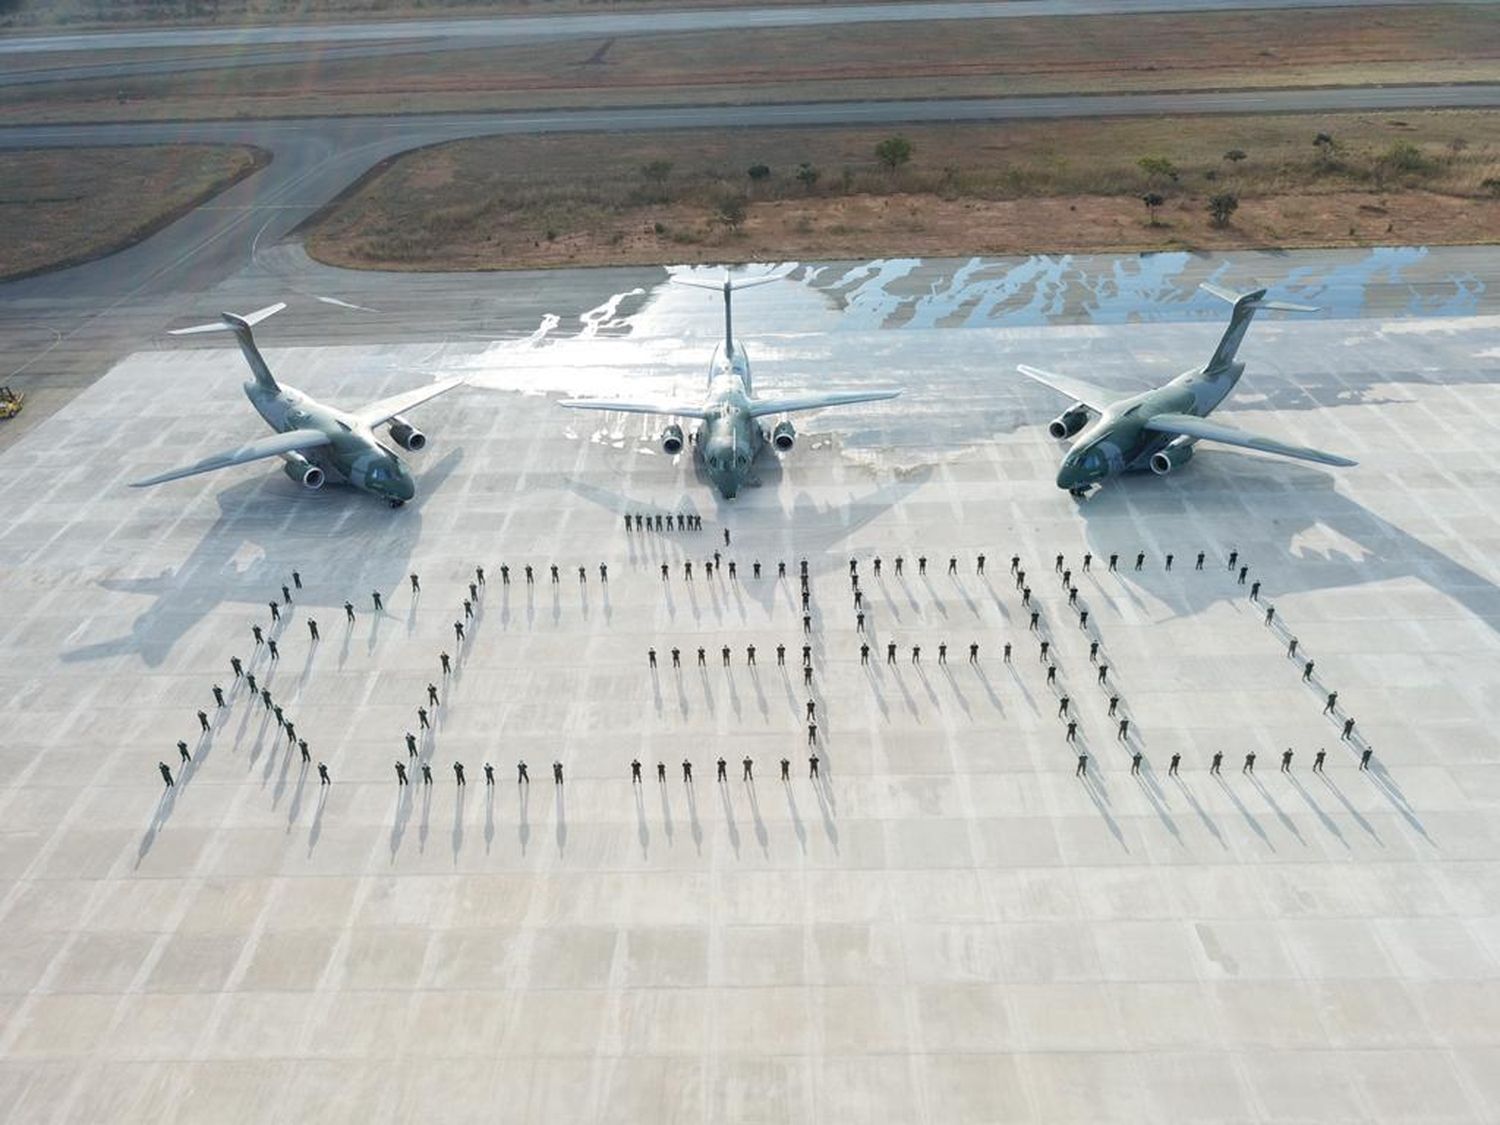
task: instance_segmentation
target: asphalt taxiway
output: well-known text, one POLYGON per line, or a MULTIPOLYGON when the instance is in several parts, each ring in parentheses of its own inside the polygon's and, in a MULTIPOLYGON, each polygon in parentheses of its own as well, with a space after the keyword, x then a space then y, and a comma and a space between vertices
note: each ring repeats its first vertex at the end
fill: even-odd
MULTIPOLYGON (((470 279, 416 278, 412 306, 380 306, 381 282, 269 256, 257 266, 309 288, 260 334, 277 373, 313 394, 350 405, 437 374, 465 372, 476 386, 423 407, 418 502, 396 513, 354 492, 307 493, 264 464, 139 492, 124 482, 257 433, 238 391, 240 358, 212 338, 150 342, 0 453, 9 499, 0 516, 1 925, 0 1098, 17 1120, 494 1120, 671 1120, 1491 1121, 1499 1116, 1500 988, 1500 757, 1488 728, 1500 667, 1495 312, 1481 252, 1396 250, 1350 255, 826 264, 743 295, 736 317, 762 392, 903 383, 904 399, 807 417, 798 447, 731 504, 658 449, 648 419, 567 414, 552 400, 578 392, 695 393, 720 322, 712 297, 634 270, 470 279), (1019 360, 1127 387, 1166 377, 1209 353, 1223 309, 1189 297, 1202 273, 1329 306, 1319 319, 1258 319, 1240 353, 1250 366, 1226 420, 1359 459, 1342 472, 1206 448, 1180 474, 1125 480, 1079 505, 1053 487, 1052 397, 1009 373, 1019 360), (237 653, 271 690, 335 782, 324 789, 227 665, 237 653), (400 790, 393 771, 430 681, 443 697, 419 750, 435 781, 400 790), (274 667, 248 634, 297 569, 274 667), (703 533, 625 533, 622 513, 701 513, 703 533), (812 629, 773 563, 805 558, 811 575, 812 629), (477 563, 488 579, 461 647, 451 630, 477 563), (155 769, 182 737, 196 759, 166 795, 155 769), (857 559, 873 663, 862 666, 848 571, 857 559), (1058 710, 1065 693, 1090 762, 1083 780, 1058 710), (817 702, 820 779, 809 780, 804 704, 817 702), (1086 633, 1053 565, 1060 552, 1091 618, 1086 633), (1225 564, 1233 550, 1264 586, 1256 605, 1225 564), (1008 569, 1016 554, 1034 591, 1026 607, 1008 569), (1134 725, 1124 741, 1106 707, 1112 693, 1134 725), (714 550, 738 572, 703 576, 714 550)), ((252 296, 242 278, 198 301, 252 296)))

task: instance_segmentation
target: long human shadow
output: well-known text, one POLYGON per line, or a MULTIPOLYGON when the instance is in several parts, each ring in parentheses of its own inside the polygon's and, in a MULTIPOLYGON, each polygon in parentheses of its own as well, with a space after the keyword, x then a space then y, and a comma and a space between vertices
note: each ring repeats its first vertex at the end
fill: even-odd
POLYGON ((746 790, 753 820, 756 838, 762 850, 763 855, 768 855, 768 832, 760 811, 757 792, 753 779, 747 779, 742 782, 746 790))
POLYGON ((717 782, 729 840, 736 859, 740 857, 740 836, 731 798, 729 792, 729 781, 717 782))
POLYGON ((1144 762, 1141 774, 1137 775, 1138 784, 1151 806, 1180 847, 1183 843, 1181 833, 1174 819, 1166 807, 1161 787, 1149 762, 1144 762))
POLYGON ((529 801, 530 785, 529 781, 517 784, 517 796, 518 814, 517 827, 518 843, 523 857, 527 852, 531 831, 529 821, 529 801))
MULTIPOLYGON (((309 771, 307 763, 303 763, 298 772, 298 777, 291 801, 288 808, 287 833, 290 833, 299 815, 307 777, 309 771)), ((291 753, 290 748, 284 758, 289 762, 291 753)))
MULTIPOLYGON (((1110 802, 1107 788, 1097 771, 1083 774, 1078 779, 1115 840, 1125 853, 1131 854, 1131 850, 1118 823, 1110 811, 1110 802)), ((1098 762, 1098 757, 1091 755, 1092 760, 1098 762)))
POLYGON ((556 823, 555 830, 555 839, 559 855, 564 855, 568 833, 568 827, 566 815, 565 790, 565 784, 555 784, 555 810, 556 823))
MULTIPOLYGON (((422 475, 417 498, 398 511, 357 490, 331 487, 314 493, 291 484, 278 474, 252 477, 221 489, 215 496, 220 513, 183 562, 152 577, 100 579, 99 585, 114 592, 153 596, 154 601, 135 618, 128 634, 62 651, 61 658, 70 663, 134 654, 151 667, 159 666, 197 622, 225 603, 265 609, 268 591, 275 591, 294 568, 306 565, 302 543, 327 539, 330 525, 336 524, 343 557, 359 560, 361 580, 382 591, 395 591, 405 582, 409 559, 421 535, 424 502, 457 469, 464 456, 457 447, 422 475)), ((297 605, 318 610, 328 621, 343 613, 345 584, 310 578, 298 595, 297 605)))
POLYGON ((495 802, 495 786, 487 783, 485 793, 486 817, 484 830, 485 852, 489 854, 491 850, 495 834, 494 806, 495 802))
POLYGON ((1219 843, 1222 850, 1227 850, 1227 844, 1221 832, 1214 821, 1210 818, 1197 799, 1191 788, 1179 775, 1175 775, 1175 779, 1179 788, 1199 819, 1219 843))
POLYGON ((663 821, 663 829, 669 848, 672 844, 674 833, 674 825, 668 787, 666 780, 659 780, 658 785, 663 821))
POLYGON ((1338 840, 1347 850, 1350 846, 1343 834, 1331 817, 1327 813, 1312 797, 1303 786, 1295 773, 1289 772, 1287 776, 1289 782, 1303 800, 1316 815, 1326 830, 1338 840))
POLYGON ((413 805, 411 794, 411 785, 398 785, 398 798, 394 812, 392 827, 389 840, 389 847, 392 864, 399 850, 411 812, 413 805))
POLYGON ((467 786, 455 786, 454 814, 451 835, 451 844, 453 859, 456 866, 463 845, 464 833, 463 816, 467 786))
MULTIPOLYGON (((1123 519, 1142 522, 1148 532, 1178 518, 1178 507, 1187 503, 1204 518, 1243 519, 1245 505, 1278 511, 1280 522, 1258 524, 1259 535, 1276 534, 1280 542, 1273 586, 1264 592, 1263 599, 1409 578, 1420 580, 1465 607, 1472 615, 1500 633, 1500 586, 1338 491, 1336 474, 1295 462, 1251 455, 1215 447, 1211 455, 1196 459, 1181 473, 1164 478, 1130 473, 1110 481, 1075 506, 1095 556, 1107 556, 1123 519), (1340 560, 1303 560, 1292 553, 1291 545, 1316 525, 1324 525, 1336 539, 1354 545, 1340 560), (1153 492, 1165 489, 1169 494, 1154 499, 1178 501, 1163 507, 1151 504, 1153 492), (1300 499, 1296 507, 1278 503, 1293 493, 1300 499)), ((1192 581, 1158 566, 1136 573, 1123 565, 1117 574, 1120 587, 1145 592, 1179 616, 1193 616, 1221 602, 1242 599, 1247 593, 1232 581, 1192 581)), ((1252 566, 1267 564, 1265 558, 1246 558, 1252 566)), ((1160 538, 1171 540, 1169 529, 1160 538)))
POLYGON ((1378 845, 1384 847, 1383 842, 1374 828, 1346 797, 1331 778, 1325 773, 1320 771, 1318 775, 1328 789, 1344 807, 1345 810, 1378 845))
POLYGON ((432 791, 433 786, 429 784, 423 784, 422 789, 421 816, 418 831, 418 853, 425 853, 425 845, 428 838, 430 827, 430 818, 432 791))
POLYGON ((136 865, 137 869, 151 849, 157 837, 170 818, 175 808, 178 792, 178 786, 166 787, 165 785, 138 846, 136 865))
POLYGON ((644 806, 643 783, 637 782, 632 785, 637 816, 638 830, 638 839, 643 859, 648 856, 650 835, 644 806))
POLYGON ((321 837, 323 819, 326 808, 331 786, 320 785, 319 792, 315 805, 315 811, 314 818, 309 830, 307 855, 311 856, 321 837))
POLYGON ((966 717, 972 717, 972 712, 965 695, 959 686, 955 677, 947 664, 942 666, 949 688, 966 717))
POLYGON ((783 782, 783 787, 786 793, 789 813, 796 837, 797 837, 800 849, 805 855, 807 850, 807 833, 796 802, 793 787, 789 782, 783 782))
POLYGON ((1221 789, 1235 807, 1245 821, 1266 846, 1273 852, 1277 850, 1257 820, 1240 800, 1229 785, 1224 779, 1222 775, 1214 775, 1221 789))
POLYGON ((690 833, 694 842, 696 853, 702 856, 703 832, 698 812, 694 784, 690 781, 685 781, 685 790, 690 822, 690 833))
POLYGON ((1251 784, 1260 794, 1272 810, 1274 814, 1286 829, 1305 847, 1307 842, 1294 822, 1282 809, 1273 795, 1258 776, 1252 773, 1248 775, 1251 784))
POLYGON ((1391 774, 1380 762, 1376 761, 1365 771, 1377 790, 1388 800, 1400 816, 1426 841, 1430 844, 1434 842, 1428 834, 1391 774))
POLYGON ((825 780, 820 777, 811 779, 812 785, 819 807, 823 823, 825 834, 833 847, 835 854, 839 854, 839 832, 829 797, 825 792, 825 780))

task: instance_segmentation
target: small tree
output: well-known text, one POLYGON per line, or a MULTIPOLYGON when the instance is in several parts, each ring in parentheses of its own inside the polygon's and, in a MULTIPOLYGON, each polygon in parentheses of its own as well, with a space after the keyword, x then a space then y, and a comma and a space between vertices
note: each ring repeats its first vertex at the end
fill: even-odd
POLYGON ((1156 192, 1149 192, 1142 195, 1141 199, 1148 211, 1148 221, 1150 226, 1154 227, 1158 226, 1157 210, 1165 201, 1163 196, 1156 192))
POLYGON ((1141 157, 1137 162, 1138 166, 1152 184, 1157 185, 1167 181, 1176 182, 1179 174, 1174 164, 1168 159, 1158 156, 1141 157))
POLYGON ((1481 189, 1488 193, 1491 197, 1500 199, 1500 178, 1491 177, 1483 180, 1480 185, 1481 189))
POLYGON ((1237 164, 1247 159, 1247 155, 1242 149, 1229 149, 1224 155, 1223 159, 1233 164, 1237 164))
POLYGON ((819 171, 809 162, 804 162, 799 165, 796 175, 797 180, 810 192, 819 177, 819 171))
POLYGON ((1237 196, 1231 192, 1220 192, 1209 197, 1208 208, 1213 226, 1217 228, 1223 228, 1228 226, 1232 215, 1237 209, 1239 204, 1237 196))
POLYGON ((642 177, 648 182, 659 186, 664 185, 670 176, 673 168, 673 162, 663 159, 657 159, 644 164, 640 170, 642 177))
POLYGON ((875 156, 890 172, 912 160, 913 147, 910 141, 903 136, 895 135, 882 140, 875 147, 875 156))
POLYGON ((1319 157, 1325 165, 1333 162, 1337 154, 1339 146, 1330 133, 1320 132, 1315 135, 1313 145, 1318 151, 1319 157))
POLYGON ((734 194, 726 194, 719 199, 716 205, 716 218, 731 231, 738 231, 746 219, 748 211, 748 203, 744 195, 734 194))
POLYGON ((756 164, 749 167, 747 171, 747 175, 752 182, 758 183, 769 178, 771 174, 771 169, 766 164, 756 164))

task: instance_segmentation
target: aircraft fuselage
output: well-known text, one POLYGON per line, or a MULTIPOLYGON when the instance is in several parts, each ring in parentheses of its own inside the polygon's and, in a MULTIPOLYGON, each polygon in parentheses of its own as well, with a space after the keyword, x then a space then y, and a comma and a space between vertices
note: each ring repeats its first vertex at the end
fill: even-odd
POLYGON ((765 443, 761 427, 751 412, 751 377, 748 357, 740 346, 727 355, 722 344, 716 351, 710 364, 703 422, 695 437, 695 442, 710 480, 725 498, 733 498, 748 480, 754 460, 765 443))
POLYGON ((329 444, 305 450, 301 456, 324 471, 331 478, 376 495, 393 504, 403 503, 415 496, 415 484, 409 470, 394 452, 379 442, 370 428, 351 415, 318 402, 295 388, 280 383, 277 392, 271 392, 252 379, 242 384, 245 394, 257 411, 273 430, 282 433, 300 429, 317 429, 329 435, 329 444))
POLYGON ((1164 385, 1121 400, 1096 416, 1080 433, 1061 462, 1057 476, 1058 487, 1080 492, 1118 473, 1148 469, 1152 457, 1178 438, 1146 429, 1146 424, 1154 415, 1172 413, 1205 417, 1231 393, 1245 368, 1241 362, 1233 362, 1215 369, 1195 368, 1180 375, 1164 385))

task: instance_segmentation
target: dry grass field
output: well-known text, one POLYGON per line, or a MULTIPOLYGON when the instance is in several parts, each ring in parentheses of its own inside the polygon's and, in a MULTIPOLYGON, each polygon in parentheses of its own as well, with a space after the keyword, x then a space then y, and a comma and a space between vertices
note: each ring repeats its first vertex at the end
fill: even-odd
POLYGON ((874 148, 890 130, 842 129, 480 139, 412 152, 379 169, 312 224, 308 249, 321 260, 344 265, 404 269, 487 269, 561 265, 1050 251, 1500 241, 1500 114, 1454 111, 1389 116, 1341 115, 1061 121, 904 129, 915 150, 909 164, 891 172, 875 161, 874 148), (1224 228, 1211 224, 1207 200, 1217 193, 1233 193, 1240 206, 1224 228), (1172 168, 1149 174, 1138 164, 1142 157, 1166 160, 1172 168), (1141 198, 1149 191, 1163 196, 1153 223, 1141 198), (817 174, 810 186, 799 172, 804 163, 817 174), (747 170, 765 164, 769 174, 753 180, 747 170))
POLYGON ((0 280, 86 261, 128 246, 262 166, 267 157, 262 151, 240 146, 181 145, 8 151, 0 162, 0 280))
POLYGON ((0 110, 0 122, 278 116, 610 105, 998 95, 1492 80, 1500 63, 1500 19, 1483 7, 1417 6, 1364 12, 1352 20, 1348 11, 1244 12, 957 21, 624 37, 608 41, 576 40, 497 48, 316 61, 307 65, 240 68, 9 90, 0 110))

